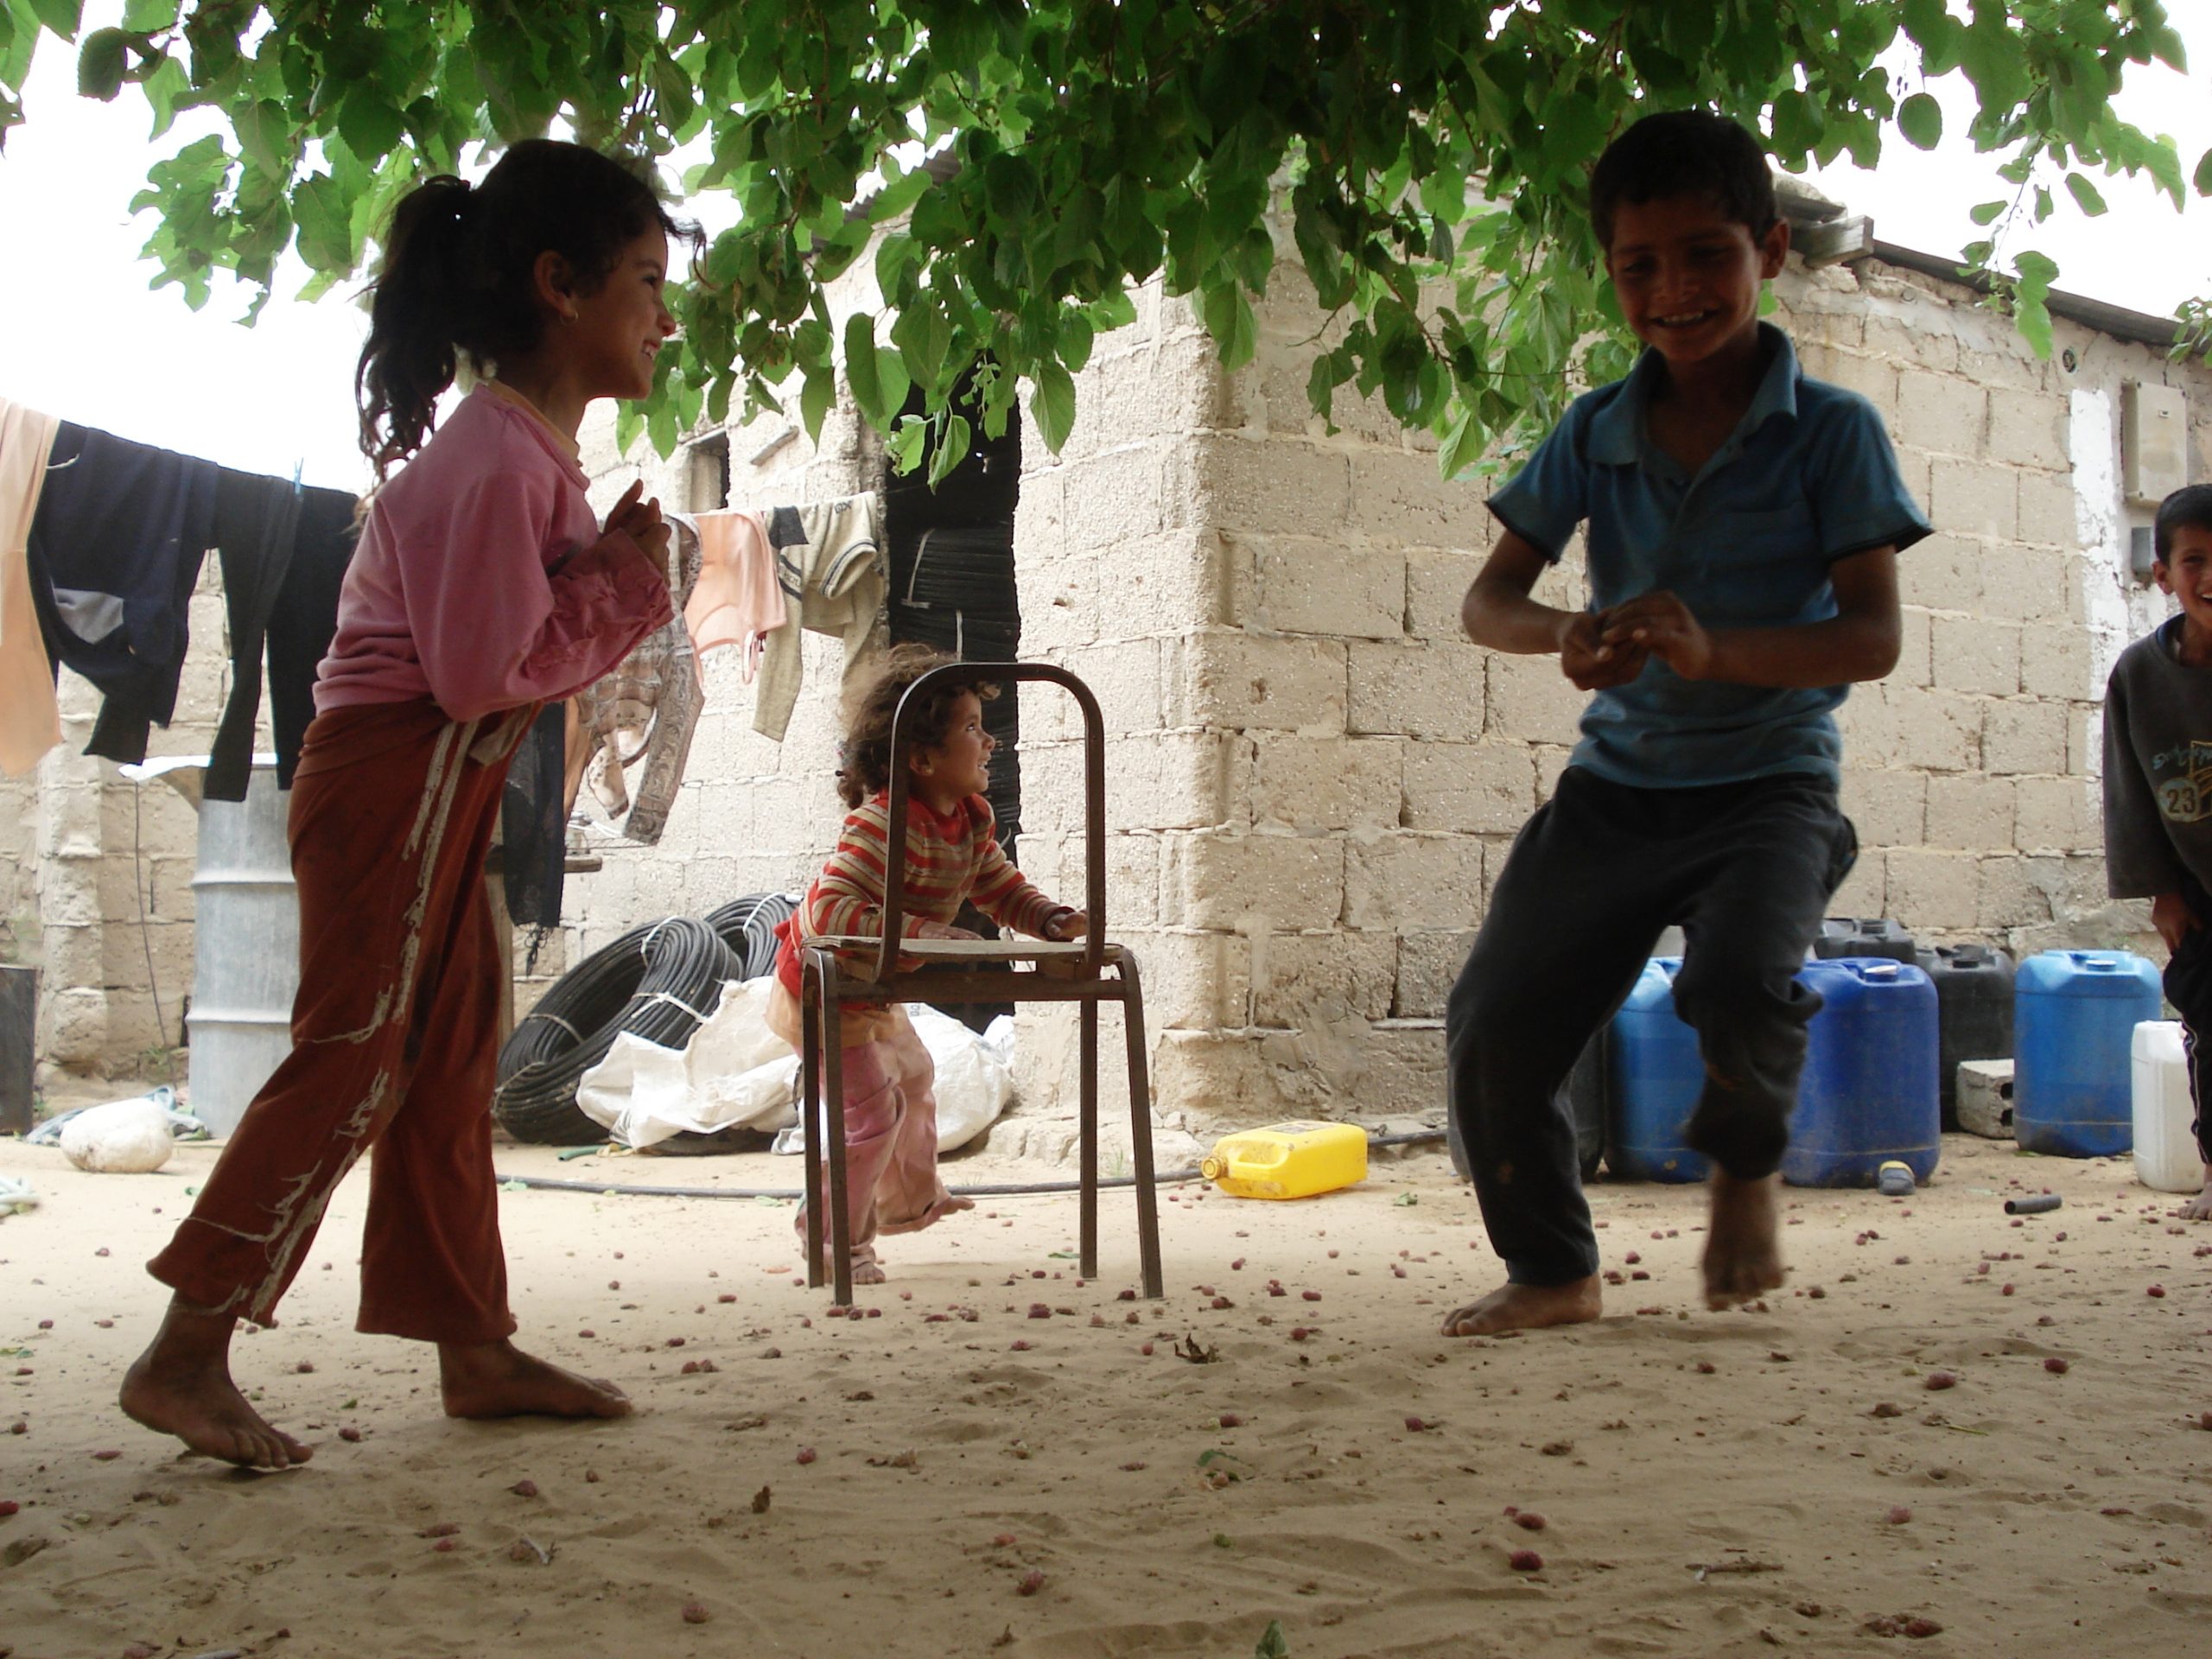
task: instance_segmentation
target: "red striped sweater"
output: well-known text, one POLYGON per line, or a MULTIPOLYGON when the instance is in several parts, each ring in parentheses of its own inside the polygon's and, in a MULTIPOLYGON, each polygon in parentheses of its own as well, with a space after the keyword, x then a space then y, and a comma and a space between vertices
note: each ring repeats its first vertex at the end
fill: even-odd
MULTIPOLYGON (((1004 928, 1036 937, 1072 910, 1047 898, 1007 859, 995 839, 995 818, 985 798, 975 795, 949 817, 910 796, 901 936, 930 938, 951 923, 967 899, 1004 928)), ((800 941, 823 936, 881 937, 888 804, 887 793, 879 792, 846 817, 837 845, 794 914, 775 930, 782 943, 776 968, 779 982, 796 997, 802 987, 798 952, 800 941)), ((841 964, 872 971, 876 952, 840 951, 841 964)), ((901 970, 917 965, 912 959, 901 959, 901 970)))

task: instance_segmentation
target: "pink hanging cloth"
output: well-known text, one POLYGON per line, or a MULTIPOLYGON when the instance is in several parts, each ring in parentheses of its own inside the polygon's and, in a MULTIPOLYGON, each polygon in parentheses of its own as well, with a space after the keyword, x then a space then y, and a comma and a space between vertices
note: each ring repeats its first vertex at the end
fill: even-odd
POLYGON ((728 508, 696 514, 701 556, 700 576, 683 613, 696 654, 734 643, 742 647, 741 676, 750 684, 758 672, 766 636, 785 624, 788 612, 776 575, 774 557, 761 517, 755 512, 728 508))

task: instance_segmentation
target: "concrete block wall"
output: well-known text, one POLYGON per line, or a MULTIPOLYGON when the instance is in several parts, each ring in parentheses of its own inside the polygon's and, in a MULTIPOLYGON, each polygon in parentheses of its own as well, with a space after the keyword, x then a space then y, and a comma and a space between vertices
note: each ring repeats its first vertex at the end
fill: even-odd
MULTIPOLYGON (((1565 766, 1584 701, 1549 659, 1497 657, 1464 641, 1458 604, 1495 534, 1480 481, 1440 482, 1430 445, 1340 392, 1332 433, 1306 406, 1305 367, 1330 330, 1288 267, 1262 313, 1258 360, 1228 378, 1185 303, 1147 294, 1137 326, 1106 340, 1082 378, 1078 429, 1063 456, 1031 458, 1016 538, 1030 650, 1073 666, 1099 689, 1109 728, 1109 907, 1147 971, 1154 1081, 1163 1120, 1198 1136, 1294 1113, 1382 1121, 1441 1107, 1441 1007, 1515 833, 1565 766)), ((2126 574, 2124 531, 2148 509, 2118 499, 2118 400, 2127 379, 2180 385, 2191 395, 2196 478, 2212 476, 2212 374, 2062 320, 2048 365, 1959 286, 1876 264, 1785 274, 1778 297, 1808 372, 1865 392, 1888 421, 1909 483, 1940 529, 1901 562, 1905 644, 1897 671, 1847 703, 1847 800, 1864 849, 1837 912, 1896 916, 1929 942, 1987 941, 2022 952, 2057 945, 2127 945, 2159 955, 2144 906, 2105 899, 2097 792, 2101 683, 2118 649, 2168 609, 2126 574)), ((1028 801, 1067 820, 1078 778, 1070 731, 1039 726, 1024 743, 1028 801)), ((1025 1098, 1072 1098, 1072 1020, 1063 1014, 1025 1023, 1025 1098)), ((1075 886, 1079 848, 1032 829, 1024 860, 1046 885, 1075 886)), ((1585 598, 1577 548, 1545 582, 1545 597, 1571 606, 1585 598)), ((1120 1110, 1110 1032, 1103 1109, 1120 1110)))

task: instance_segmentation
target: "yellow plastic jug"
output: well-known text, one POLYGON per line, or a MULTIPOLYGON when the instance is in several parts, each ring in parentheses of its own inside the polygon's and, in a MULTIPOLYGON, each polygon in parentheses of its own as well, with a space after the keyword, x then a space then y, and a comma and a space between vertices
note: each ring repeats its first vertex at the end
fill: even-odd
POLYGON ((1202 1160, 1199 1173, 1231 1197, 1272 1199, 1298 1198, 1341 1188, 1364 1179, 1367 1173, 1367 1136, 1357 1125, 1291 1121, 1232 1135, 1221 1140, 1202 1160))

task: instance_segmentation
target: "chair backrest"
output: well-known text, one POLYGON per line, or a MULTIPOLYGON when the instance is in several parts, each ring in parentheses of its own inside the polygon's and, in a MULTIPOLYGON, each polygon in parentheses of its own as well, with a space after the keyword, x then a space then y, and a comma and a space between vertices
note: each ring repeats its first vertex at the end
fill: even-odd
POLYGON ((898 943, 903 937, 903 899, 909 770, 906 755, 918 736, 912 728, 928 691, 950 684, 1015 682, 1049 682, 1064 687, 1076 700, 1084 720, 1086 912, 1090 922, 1081 963, 1084 974, 1096 978, 1101 971, 1105 927, 1104 833, 1104 770, 1103 719, 1096 696, 1082 680, 1065 668, 1039 662, 963 662, 945 664, 923 674, 906 690, 893 715, 889 761, 887 868, 886 871, 882 935, 874 976, 879 982, 895 971, 898 943))

